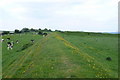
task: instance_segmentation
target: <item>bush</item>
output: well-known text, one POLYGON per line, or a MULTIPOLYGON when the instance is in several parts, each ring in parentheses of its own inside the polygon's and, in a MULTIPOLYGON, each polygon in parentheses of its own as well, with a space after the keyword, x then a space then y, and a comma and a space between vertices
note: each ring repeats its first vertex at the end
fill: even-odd
POLYGON ((17 29, 15 29, 14 33, 19 33, 21 32, 17 29))
POLYGON ((111 61, 112 60, 111 57, 107 57, 106 60, 111 61))
POLYGON ((30 32, 29 28, 24 28, 20 31, 23 32, 30 32))
POLYGON ((8 31, 4 31, 3 30, 2 35, 11 33, 8 31))

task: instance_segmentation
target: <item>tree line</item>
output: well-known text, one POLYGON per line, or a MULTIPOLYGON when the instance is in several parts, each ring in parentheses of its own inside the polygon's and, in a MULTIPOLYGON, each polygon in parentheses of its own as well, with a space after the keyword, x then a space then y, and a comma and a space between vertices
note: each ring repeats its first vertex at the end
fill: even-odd
POLYGON ((38 28, 40 29, 36 29, 30 28, 32 29, 27 28, 23 28, 22 30, 15 29, 13 33, 12 33, 9 31, 4 31, 2 32, 3 36, 5 34, 17 34, 30 32, 38 32, 38 34, 41 34, 43 32, 52 32, 52 30, 50 29, 44 28, 46 29, 42 29, 38 28))

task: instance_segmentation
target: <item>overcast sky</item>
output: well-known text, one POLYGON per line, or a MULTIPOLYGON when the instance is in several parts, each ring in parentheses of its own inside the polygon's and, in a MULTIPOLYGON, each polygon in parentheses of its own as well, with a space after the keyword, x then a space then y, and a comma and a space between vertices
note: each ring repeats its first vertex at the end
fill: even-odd
POLYGON ((23 27, 34 28, 38 29, 39 28, 43 29, 46 28, 54 30, 56 29, 59 30, 78 31, 82 31, 99 32, 117 32, 118 30, 118 1, 120 0, 0 0, 0 30, 7 30, 22 29, 23 27))

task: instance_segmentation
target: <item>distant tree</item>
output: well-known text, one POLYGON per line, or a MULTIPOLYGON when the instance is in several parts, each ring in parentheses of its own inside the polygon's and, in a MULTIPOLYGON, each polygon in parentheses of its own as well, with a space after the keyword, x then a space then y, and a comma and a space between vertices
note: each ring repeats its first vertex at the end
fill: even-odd
POLYGON ((22 31, 19 31, 19 33, 22 33, 22 31))
POLYGON ((15 29, 14 33, 19 33, 21 32, 17 29, 15 29))
POLYGON ((57 32, 59 30, 54 30, 57 32))
POLYGON ((39 32, 39 30, 37 29, 35 29, 35 32, 39 32))
POLYGON ((55 32, 58 32, 60 30, 55 30, 55 32))
POLYGON ((40 27, 38 30, 41 31, 40 27))
POLYGON ((31 28, 30 30, 31 32, 35 32, 35 29, 31 28))
POLYGON ((29 28, 24 28, 20 31, 23 32, 29 32, 30 31, 29 28))
POLYGON ((40 30, 31 28, 30 31, 33 32, 38 32, 40 30))
POLYGON ((3 30, 2 35, 11 33, 8 31, 4 31, 3 30))
POLYGON ((55 32, 63 32, 60 30, 55 30, 55 32))
POLYGON ((47 31, 51 32, 53 30, 50 29, 47 31))
POLYGON ((48 31, 47 27, 46 29, 45 27, 44 31, 48 31))
POLYGON ((87 34, 90 35, 90 33, 87 34))

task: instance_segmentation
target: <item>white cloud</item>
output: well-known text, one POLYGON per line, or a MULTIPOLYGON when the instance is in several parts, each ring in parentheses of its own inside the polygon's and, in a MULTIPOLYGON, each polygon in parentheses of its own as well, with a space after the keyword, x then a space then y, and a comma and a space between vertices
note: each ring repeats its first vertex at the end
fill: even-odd
MULTIPOLYGON (((118 14, 117 16, 118 10, 117 12, 118 2, 120 0, 0 0, 0 9, 2 9, 4 11, 2 15, 3 16, 1 20, 0 18, 0 22, 2 19, 2 23, 0 23, 2 26, 1 30, 2 29, 9 29, 5 27, 12 26, 19 26, 15 28, 21 28, 21 26, 36 26, 35 28, 40 27, 38 26, 43 26, 43 28, 51 26, 50 28, 54 29, 71 30, 77 30, 96 31, 116 31, 117 29, 117 20, 118 14)), ((12 27, 11 30, 14 30, 15 27, 12 27)))
POLYGON ((98 20, 99 18, 101 20, 102 17, 103 19, 104 20, 108 19, 114 16, 118 16, 116 15, 117 13, 117 3, 118 5, 117 1, 111 0, 110 0, 105 4, 99 4, 97 3, 101 0, 95 0, 97 1, 93 0, 91 0, 83 4, 79 5, 80 4, 76 5, 73 5, 68 7, 61 10, 56 11, 57 14, 65 16, 74 16, 81 17, 94 18, 98 20), (112 3, 114 4, 111 4, 112 3))

